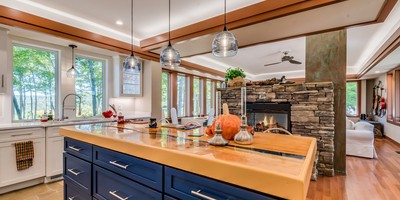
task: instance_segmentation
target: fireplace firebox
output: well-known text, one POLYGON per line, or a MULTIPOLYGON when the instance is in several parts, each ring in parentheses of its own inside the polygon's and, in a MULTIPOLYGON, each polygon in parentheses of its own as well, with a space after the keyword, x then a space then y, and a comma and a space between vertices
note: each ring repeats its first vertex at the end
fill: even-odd
POLYGON ((282 128, 287 130, 291 133, 291 123, 290 119, 291 103, 247 103, 247 113, 248 125, 253 127, 255 131, 264 131, 270 128, 282 128))

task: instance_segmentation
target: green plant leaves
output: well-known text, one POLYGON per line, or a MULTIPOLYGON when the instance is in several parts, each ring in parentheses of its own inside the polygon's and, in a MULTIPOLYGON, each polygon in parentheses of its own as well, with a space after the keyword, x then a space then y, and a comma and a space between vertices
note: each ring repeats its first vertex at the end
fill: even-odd
POLYGON ((234 69, 229 68, 226 70, 225 79, 225 81, 232 80, 232 79, 240 76, 240 77, 245 78, 246 76, 243 70, 238 67, 234 69))

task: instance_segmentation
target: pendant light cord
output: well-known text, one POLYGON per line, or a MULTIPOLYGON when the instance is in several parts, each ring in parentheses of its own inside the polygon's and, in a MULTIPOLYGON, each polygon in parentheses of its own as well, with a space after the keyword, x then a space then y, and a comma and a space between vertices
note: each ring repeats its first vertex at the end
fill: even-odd
POLYGON ((131 57, 133 54, 133 0, 131 0, 131 57))
POLYGON ((226 22, 226 0, 224 0, 224 31, 227 31, 226 22))
POLYGON ((74 55, 74 46, 72 46, 72 68, 74 68, 74 62, 75 64, 74 55))
POLYGON ((171 43, 170 33, 171 31, 170 26, 171 28, 170 24, 171 12, 171 0, 169 0, 169 32, 168 36, 169 40, 169 44, 167 45, 172 46, 171 43))

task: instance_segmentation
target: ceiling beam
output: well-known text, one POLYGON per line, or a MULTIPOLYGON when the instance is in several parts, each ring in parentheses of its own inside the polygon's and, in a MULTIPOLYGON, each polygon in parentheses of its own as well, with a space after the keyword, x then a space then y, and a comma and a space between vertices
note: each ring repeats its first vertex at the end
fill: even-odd
MULTIPOLYGON (((84 44, 125 54, 130 54, 131 44, 81 29, 61 23, 44 18, 4 6, 0 6, 0 23, 14 27, 18 27, 39 32, 74 41, 84 44)), ((224 77, 224 73, 219 71, 195 64, 187 61, 183 61, 181 66, 192 70, 196 70, 202 73, 207 73, 211 75, 220 76, 224 77)), ((138 46, 134 46, 134 53, 141 58, 159 62, 159 55, 154 53, 142 51, 138 46)))
MULTIPOLYGON (((307 0, 270 0, 254 4, 231 12, 227 13, 227 26, 229 30, 232 30, 277 18, 286 16, 300 12, 302 12, 319 7, 341 2, 344 0, 315 0, 311 1, 307 0)), ((223 22, 224 15, 220 15, 194 24, 193 24, 171 31, 171 39, 172 43, 175 43, 187 40, 214 33, 223 30, 223 22)), ((140 46, 143 51, 151 51, 167 45, 168 43, 168 33, 164 33, 153 37, 145 39, 140 42, 140 46)))

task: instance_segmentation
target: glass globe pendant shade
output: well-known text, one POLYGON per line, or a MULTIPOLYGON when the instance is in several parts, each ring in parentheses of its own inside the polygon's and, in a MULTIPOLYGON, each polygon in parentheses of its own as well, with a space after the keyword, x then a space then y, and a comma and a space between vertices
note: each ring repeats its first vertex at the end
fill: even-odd
POLYGON ((160 61, 163 66, 173 68, 179 66, 181 62, 180 55, 180 53, 176 50, 173 48, 171 44, 170 44, 161 52, 160 57, 160 61))
POLYGON ((134 70, 136 71, 141 69, 137 69, 138 67, 139 61, 137 57, 132 53, 130 56, 125 59, 123 67, 124 67, 124 70, 134 70))
POLYGON ((214 39, 212 45, 212 52, 214 56, 221 57, 229 57, 234 56, 237 54, 238 50, 238 44, 235 36, 230 32, 225 29, 225 30, 217 34, 214 39))
POLYGON ((79 74, 79 73, 75 68, 73 65, 70 69, 68 69, 66 73, 68 79, 69 78, 76 78, 79 74))

